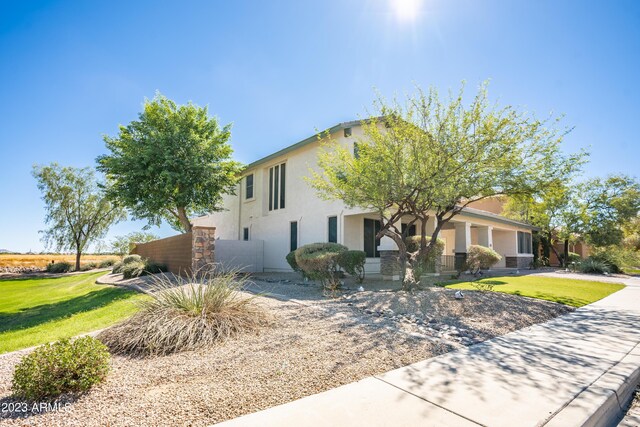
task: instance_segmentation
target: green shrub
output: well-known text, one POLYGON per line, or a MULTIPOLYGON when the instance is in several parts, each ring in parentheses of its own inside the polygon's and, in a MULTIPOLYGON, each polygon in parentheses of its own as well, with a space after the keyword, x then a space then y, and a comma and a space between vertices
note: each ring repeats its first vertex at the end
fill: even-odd
POLYGON ((140 261, 133 261, 125 264, 121 267, 121 271, 125 279, 143 276, 149 274, 154 274, 168 271, 166 265, 158 263, 153 262, 149 260, 142 260, 140 261))
POLYGON ((64 273, 68 272, 72 270, 73 266, 71 263, 65 261, 61 261, 61 262, 52 263, 47 265, 46 270, 47 272, 52 273, 64 273))
POLYGON ((628 248, 620 246, 609 246, 605 247, 599 247, 593 248, 590 258, 592 258, 603 262, 609 265, 610 273, 621 273, 625 267, 640 265, 640 253, 628 248))
POLYGON ((340 253, 338 256, 338 265, 349 274, 356 277, 359 283, 362 283, 364 279, 365 273, 366 254, 364 251, 356 250, 348 250, 340 253))
POLYGON ((107 258, 109 259, 102 260, 98 265, 99 268, 104 268, 114 266, 119 261, 115 258, 107 258))
POLYGON ((316 280, 319 280, 325 289, 335 290, 338 286, 338 256, 349 249, 345 246, 335 243, 314 243, 299 247, 295 252, 295 259, 297 264, 305 273, 309 277, 316 280))
POLYGON ((503 258, 496 252, 493 249, 479 245, 470 245, 467 252, 467 258, 465 268, 475 273, 479 272, 481 270, 490 268, 503 258))
POLYGON ((87 391, 95 384, 102 382, 108 373, 110 356, 106 346, 96 339, 89 336, 72 340, 64 339, 54 343, 41 346, 22 358, 15 368, 12 385, 12 391, 16 397, 32 401, 47 399, 54 399, 64 393, 78 393, 87 391))
POLYGON ((165 264, 158 263, 148 260, 146 260, 144 270, 145 274, 155 274, 165 272, 169 270, 165 264))
POLYGON ((134 262, 125 263, 122 269, 122 273, 125 279, 130 279, 135 277, 139 277, 144 275, 145 267, 145 263, 142 261, 132 261, 134 262))
POLYGON ((304 272, 298 265, 295 258, 295 251, 290 251, 286 256, 286 260, 294 272, 296 272, 301 273, 304 277, 304 272))
POLYGON ((138 356, 164 355, 181 351, 198 349, 213 346, 221 340, 244 331, 253 331, 272 322, 272 316, 261 306, 254 303, 255 296, 249 296, 241 291, 247 280, 233 272, 187 278, 177 277, 172 280, 167 276, 159 276, 155 281, 149 294, 150 298, 142 303, 141 310, 127 320, 100 333, 99 337, 114 353, 138 356))
MULTIPOLYGON (((416 278, 419 279, 424 272, 436 272, 436 265, 439 263, 445 248, 445 241, 442 239, 437 239, 436 244, 432 250, 424 256, 422 260, 420 260, 414 268, 414 273, 416 278)), ((421 236, 410 236, 405 239, 405 243, 407 248, 407 252, 412 253, 416 252, 420 249, 421 236)), ((428 245, 432 238, 426 235, 426 242, 428 245)))
POLYGON ((132 254, 132 255, 125 256, 122 261, 124 265, 125 264, 128 264, 134 262, 140 262, 142 261, 142 257, 141 256, 136 254, 132 254))
POLYGON ((122 262, 118 262, 114 264, 112 268, 112 272, 113 274, 122 273, 122 271, 124 267, 124 263, 122 262))
POLYGON ((98 264, 95 262, 89 262, 81 265, 80 270, 81 271, 88 271, 94 269, 98 267, 98 264))
POLYGON ((579 264, 579 268, 581 272, 585 273, 589 273, 600 274, 609 273, 611 270, 610 266, 606 262, 596 259, 592 257, 588 257, 579 264))

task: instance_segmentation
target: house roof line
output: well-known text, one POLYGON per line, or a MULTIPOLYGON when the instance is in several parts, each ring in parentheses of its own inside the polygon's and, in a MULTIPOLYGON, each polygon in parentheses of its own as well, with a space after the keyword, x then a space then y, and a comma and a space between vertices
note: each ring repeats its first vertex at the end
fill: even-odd
POLYGON ((507 218, 501 215, 490 212, 468 207, 464 207, 461 212, 462 214, 473 217, 484 219, 489 219, 506 224, 519 226, 525 228, 536 231, 540 231, 540 228, 527 223, 507 218))
POLYGON ((341 129, 348 128, 354 126, 360 125, 364 122, 368 122, 372 120, 379 120, 385 116, 378 116, 373 118, 362 119, 343 122, 337 124, 313 135, 262 158, 259 159, 247 165, 244 170, 246 171, 290 152, 314 142, 318 141, 320 135, 326 133, 332 134, 341 129))

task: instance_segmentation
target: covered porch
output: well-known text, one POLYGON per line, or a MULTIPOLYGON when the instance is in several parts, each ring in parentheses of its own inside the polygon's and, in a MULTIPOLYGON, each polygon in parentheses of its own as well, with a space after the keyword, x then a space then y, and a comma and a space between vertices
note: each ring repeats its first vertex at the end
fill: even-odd
MULTIPOLYGON (((529 267, 533 259, 532 244, 532 227, 491 213, 471 209, 464 211, 442 227, 439 237, 444 241, 444 249, 440 260, 429 273, 434 274, 453 272, 466 261, 468 248, 472 245, 479 245, 491 248, 501 255, 502 259, 493 268, 525 269, 529 267)), ((368 274, 381 274, 385 280, 400 280, 400 273, 398 263, 398 248, 391 238, 374 239, 380 228, 380 223, 375 214, 354 214, 343 216, 342 243, 351 249, 363 250, 368 254, 365 269, 368 274)), ((427 234, 431 235, 435 228, 435 218, 430 218, 427 224, 427 234)), ((418 235, 421 224, 413 224, 409 231, 409 235, 418 235)), ((408 226, 409 219, 404 220, 398 225, 404 229, 408 226)))

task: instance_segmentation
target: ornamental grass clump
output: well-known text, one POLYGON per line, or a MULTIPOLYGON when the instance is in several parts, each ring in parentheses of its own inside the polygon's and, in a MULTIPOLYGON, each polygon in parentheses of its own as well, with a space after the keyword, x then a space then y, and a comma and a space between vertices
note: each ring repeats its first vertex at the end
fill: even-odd
POLYGON ((272 316, 256 303, 255 296, 249 296, 241 291, 247 281, 233 272, 216 272, 211 274, 182 278, 162 275, 158 277, 148 293, 151 298, 142 302, 140 311, 127 320, 102 332, 99 337, 114 353, 141 357, 165 355, 182 351, 199 349, 213 346, 220 341, 246 331, 253 331, 272 323, 272 316))
POLYGON ((109 371, 110 355, 106 346, 94 338, 88 336, 72 340, 64 339, 51 344, 44 344, 22 358, 15 368, 12 384, 12 389, 14 396, 31 401, 46 400, 52 400, 65 393, 80 393, 88 391, 92 386, 101 382, 105 379, 109 371))

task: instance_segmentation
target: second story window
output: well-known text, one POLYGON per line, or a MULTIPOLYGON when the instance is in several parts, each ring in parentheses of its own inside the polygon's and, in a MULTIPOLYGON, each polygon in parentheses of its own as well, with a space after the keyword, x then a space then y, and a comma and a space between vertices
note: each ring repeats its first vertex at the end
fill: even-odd
POLYGON ((274 166, 269 169, 269 194, 268 198, 269 202, 269 211, 285 208, 286 168, 286 164, 284 163, 274 166))
POLYGON ((254 175, 252 174, 245 177, 245 199, 252 199, 254 196, 254 175))

